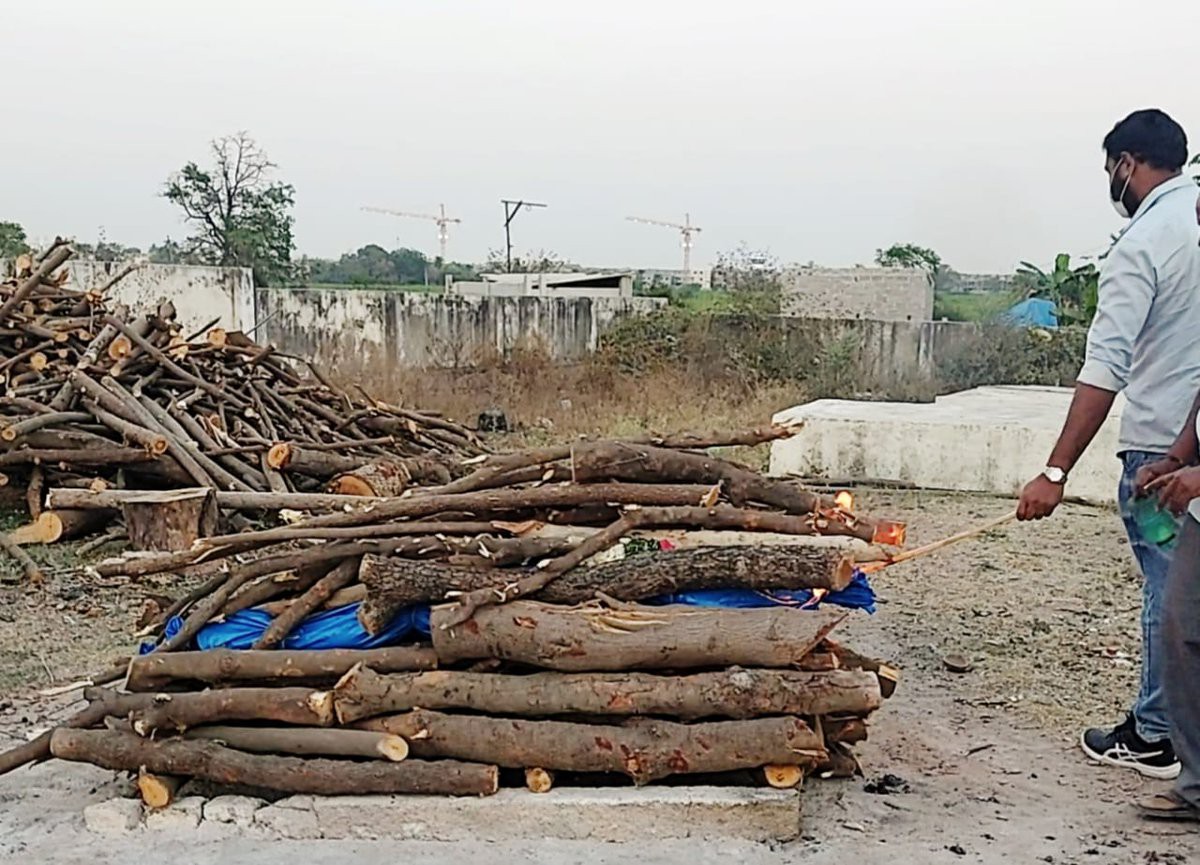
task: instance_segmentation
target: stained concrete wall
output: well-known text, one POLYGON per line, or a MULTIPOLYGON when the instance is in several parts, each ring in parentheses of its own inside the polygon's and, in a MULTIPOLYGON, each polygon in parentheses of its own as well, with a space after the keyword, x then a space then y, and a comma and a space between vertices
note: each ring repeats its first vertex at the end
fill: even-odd
POLYGON ((398 291, 311 289, 259 289, 256 294, 256 316, 261 324, 257 339, 273 343, 284 351, 311 358, 338 376, 377 379, 402 366, 464 366, 495 353, 508 353, 523 342, 539 342, 557 360, 576 360, 596 349, 601 332, 620 316, 648 312, 661 302, 651 298, 576 298, 448 296, 398 291))
POLYGON ((933 287, 923 270, 908 268, 826 268, 805 266, 785 269, 781 275, 783 299, 782 310, 785 315, 825 318, 866 319, 921 322, 933 319, 933 287))
MULTIPOLYGON (((254 327, 254 289, 251 271, 245 268, 147 264, 124 277, 108 294, 111 301, 128 305, 133 310, 152 308, 164 297, 176 306, 178 319, 186 330, 198 329, 220 316, 220 326, 228 330, 248 330, 254 327)), ((85 260, 73 260, 68 263, 69 285, 82 290, 99 289, 124 268, 126 263, 85 260)))

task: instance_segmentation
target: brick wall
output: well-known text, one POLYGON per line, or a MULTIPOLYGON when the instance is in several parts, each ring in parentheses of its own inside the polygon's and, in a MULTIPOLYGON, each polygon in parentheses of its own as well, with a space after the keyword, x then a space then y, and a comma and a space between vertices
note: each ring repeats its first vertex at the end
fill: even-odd
POLYGON ((924 271, 917 269, 862 267, 841 269, 813 267, 793 267, 785 270, 781 276, 783 291, 782 311, 785 315, 820 318, 867 319, 886 321, 927 321, 933 318, 933 288, 924 271))

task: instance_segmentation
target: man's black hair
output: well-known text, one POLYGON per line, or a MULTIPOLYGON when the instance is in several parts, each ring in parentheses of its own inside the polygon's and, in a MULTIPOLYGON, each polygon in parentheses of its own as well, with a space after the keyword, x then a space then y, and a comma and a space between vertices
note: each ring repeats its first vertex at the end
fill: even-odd
POLYGON ((1103 147, 1109 157, 1116 161, 1123 151, 1155 168, 1173 171, 1179 171, 1188 160, 1187 136, 1181 126, 1163 111, 1156 109, 1145 109, 1134 112, 1116 124, 1104 140, 1103 147))

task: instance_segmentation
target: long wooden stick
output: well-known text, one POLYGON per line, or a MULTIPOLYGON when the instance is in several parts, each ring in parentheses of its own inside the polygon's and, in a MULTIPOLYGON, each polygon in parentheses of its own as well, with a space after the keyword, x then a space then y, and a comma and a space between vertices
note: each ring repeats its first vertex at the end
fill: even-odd
POLYGON ((984 524, 922 546, 902 551, 884 561, 864 563, 859 568, 865 573, 872 573, 893 565, 919 558, 959 542, 975 538, 1016 519, 1017 514, 1015 510, 992 520, 984 524))

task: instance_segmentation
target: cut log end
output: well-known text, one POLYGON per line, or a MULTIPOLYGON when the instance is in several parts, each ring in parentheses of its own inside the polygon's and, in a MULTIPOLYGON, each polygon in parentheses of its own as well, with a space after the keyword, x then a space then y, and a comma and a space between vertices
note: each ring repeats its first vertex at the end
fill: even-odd
POLYGON ((275 443, 268 451, 266 457, 267 466, 275 470, 281 470, 286 469, 291 460, 292 452, 292 446, 287 443, 275 443))
POLYGON ((527 789, 534 793, 540 794, 549 792, 554 787, 554 776, 552 772, 541 768, 527 768, 525 771, 525 781, 527 789))
POLYGON ((334 494, 364 497, 375 497, 375 492, 367 481, 353 475, 343 475, 331 481, 329 485, 329 492, 334 494))
POLYGON ((110 359, 114 361, 118 361, 126 357, 131 353, 133 346, 132 340, 124 335, 117 335, 109 345, 107 350, 107 354, 110 359))
POLYGON ((768 786, 778 789, 790 789, 798 787, 803 781, 804 773, 802 767, 795 765, 769 765, 763 767, 763 776, 768 786))
POLYGON ((385 734, 380 739, 376 747, 382 757, 393 762, 400 762, 406 760, 409 754, 409 745, 402 737, 390 734, 385 734))
POLYGON ((186 780, 180 777, 156 774, 141 770, 137 779, 137 788, 142 799, 146 806, 156 810, 168 807, 174 800, 179 789, 186 780))

